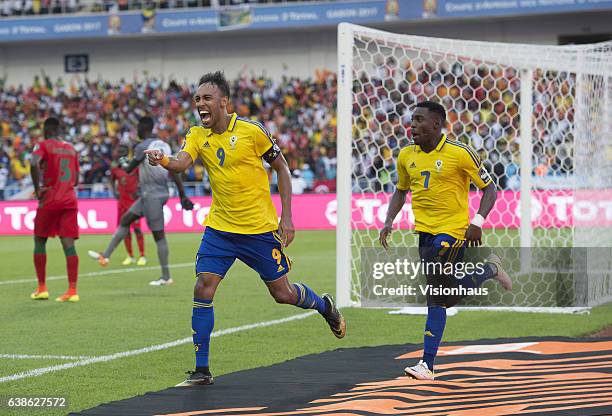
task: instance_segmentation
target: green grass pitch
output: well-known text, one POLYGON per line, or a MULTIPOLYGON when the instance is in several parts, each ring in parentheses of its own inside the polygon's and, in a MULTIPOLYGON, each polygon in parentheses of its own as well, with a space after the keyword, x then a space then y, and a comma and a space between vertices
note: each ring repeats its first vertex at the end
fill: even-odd
MULTIPOLYGON (((0 379, 23 372, 74 362, 79 359, 35 358, 6 358, 13 355, 100 357, 166 343, 190 337, 191 307, 193 284, 193 262, 200 238, 199 234, 170 234, 169 238, 174 285, 170 287, 150 287, 148 282, 159 277, 154 241, 147 235, 146 246, 149 262, 146 269, 127 271, 119 265, 125 253, 122 246, 117 250, 108 269, 103 269, 86 256, 86 250, 104 248, 110 236, 83 236, 76 244, 80 256, 79 304, 62 304, 52 301, 30 301, 29 296, 36 286, 32 258, 33 242, 31 237, 1 237, 0 248, 4 273, 0 277, 0 379), (90 275, 102 270, 110 274, 90 275)), ((389 315, 386 310, 344 309, 348 325, 347 337, 341 341, 333 337, 323 320, 317 315, 290 322, 228 334, 212 339, 211 370, 216 375, 277 363, 304 355, 345 347, 409 343, 421 343, 425 317, 389 315)), ((31 396, 68 398, 69 409, 54 411, 36 411, 36 414, 64 414, 99 404, 169 387, 182 380, 185 371, 193 368, 193 346, 187 343, 165 349, 47 373, 39 376, 0 383, 0 398, 31 396)), ((446 341, 488 338, 530 336, 582 336, 612 324, 612 304, 593 309, 590 315, 527 314, 503 312, 463 312, 449 318, 444 337, 446 341)), ((257 274, 237 261, 218 291, 215 301, 215 331, 283 318, 304 313, 300 309, 275 304, 257 274)), ((287 253, 295 260, 290 279, 307 283, 318 293, 335 291, 335 233, 331 231, 299 232, 287 253)), ((64 257, 58 240, 53 239, 48 242, 48 276, 63 276, 65 272, 64 257)), ((64 277, 48 282, 52 298, 59 295, 68 287, 64 277)), ((31 414, 27 411, 14 412, 0 407, 0 414, 31 414)))

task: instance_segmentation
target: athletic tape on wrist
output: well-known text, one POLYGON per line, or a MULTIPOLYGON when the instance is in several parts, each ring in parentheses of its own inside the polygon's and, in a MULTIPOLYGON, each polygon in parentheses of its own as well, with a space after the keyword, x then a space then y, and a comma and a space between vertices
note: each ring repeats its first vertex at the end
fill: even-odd
POLYGON ((471 222, 471 224, 476 226, 480 228, 482 228, 483 225, 485 221, 485 219, 482 215, 478 214, 476 214, 473 218, 471 222))

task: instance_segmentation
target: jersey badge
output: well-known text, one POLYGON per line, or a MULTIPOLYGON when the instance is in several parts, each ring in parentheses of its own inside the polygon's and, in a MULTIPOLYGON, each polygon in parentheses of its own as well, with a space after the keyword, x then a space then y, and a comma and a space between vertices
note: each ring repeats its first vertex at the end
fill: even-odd
POLYGON ((438 173, 439 172, 440 172, 442 168, 443 162, 442 160, 436 160, 435 163, 435 167, 438 173))

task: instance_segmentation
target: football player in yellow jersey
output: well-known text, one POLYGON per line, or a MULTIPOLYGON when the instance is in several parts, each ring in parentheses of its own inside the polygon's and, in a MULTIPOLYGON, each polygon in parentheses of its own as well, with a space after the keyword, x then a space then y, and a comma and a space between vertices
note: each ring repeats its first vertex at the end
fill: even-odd
MULTIPOLYGON (((481 246, 482 227, 486 217, 493 207, 497 196, 495 186, 475 151, 460 142, 448 140, 441 130, 446 121, 446 112, 440 104, 428 100, 417 104, 412 116, 411 127, 414 144, 402 149, 397 159, 398 182, 390 202, 384 228, 380 231, 379 240, 383 247, 388 248, 387 238, 391 234, 393 221, 405 203, 407 191, 412 191, 412 208, 415 218, 415 229, 419 234, 419 256, 424 263, 456 263, 462 261, 465 246, 481 246), (468 197, 470 180, 483 191, 478 212, 470 223, 468 209, 468 197)), ((425 330, 423 359, 416 365, 405 369, 406 374, 418 379, 434 380, 434 362, 446 322, 446 308, 456 304, 461 297, 427 294, 428 312, 425 330)), ((426 275, 428 286, 473 289, 489 279, 495 279, 507 290, 511 290, 512 282, 502 267, 500 258, 492 253, 480 271, 457 280, 454 276, 434 273, 426 275)))
POLYGON ((200 80, 194 101, 203 126, 191 128, 178 155, 172 157, 159 150, 147 151, 150 164, 163 166, 172 172, 181 172, 189 168, 197 158, 201 159, 209 174, 213 197, 210 213, 205 222, 206 227, 196 259, 196 278, 192 320, 193 338, 196 354, 196 368, 180 386, 212 384, 213 378, 209 370, 209 353, 210 335, 214 326, 213 298, 218 286, 235 260, 239 259, 258 273, 276 302, 293 305, 305 309, 315 309, 324 317, 337 339, 344 337, 346 329, 345 320, 337 309, 331 296, 326 294, 320 297, 305 284, 289 282, 287 275, 292 263, 282 250, 295 238, 291 214, 291 178, 287 163, 267 129, 258 122, 227 113, 229 98, 229 86, 222 72, 205 74, 200 80), (277 173, 282 206, 280 223, 270 195, 270 188, 263 161, 267 162, 277 173))

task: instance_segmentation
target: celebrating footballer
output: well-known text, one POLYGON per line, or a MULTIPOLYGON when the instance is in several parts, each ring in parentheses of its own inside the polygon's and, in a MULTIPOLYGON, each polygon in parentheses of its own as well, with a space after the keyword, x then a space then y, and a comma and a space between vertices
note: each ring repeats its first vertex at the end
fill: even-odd
POLYGON ((292 264, 284 249, 293 241, 295 232, 291 214, 291 179, 287 162, 267 129, 259 122, 240 117, 236 113, 228 114, 227 109, 230 98, 229 84, 221 71, 202 76, 193 100, 202 121, 202 126, 192 127, 187 135, 180 151, 176 156, 170 156, 157 149, 147 150, 150 165, 160 165, 173 172, 181 172, 187 169, 199 158, 208 171, 213 195, 211 210, 205 222, 206 227, 196 258, 196 281, 194 289, 192 320, 193 339, 196 357, 196 367, 180 386, 212 384, 213 378, 209 369, 209 351, 210 337, 214 324, 213 298, 219 285, 237 258, 258 273, 276 302, 319 311, 337 338, 345 337, 346 321, 337 309, 331 296, 326 294, 318 296, 307 284, 290 282, 287 276, 292 264), (267 162, 277 173, 282 206, 280 223, 270 195, 270 187, 263 161, 267 162))

